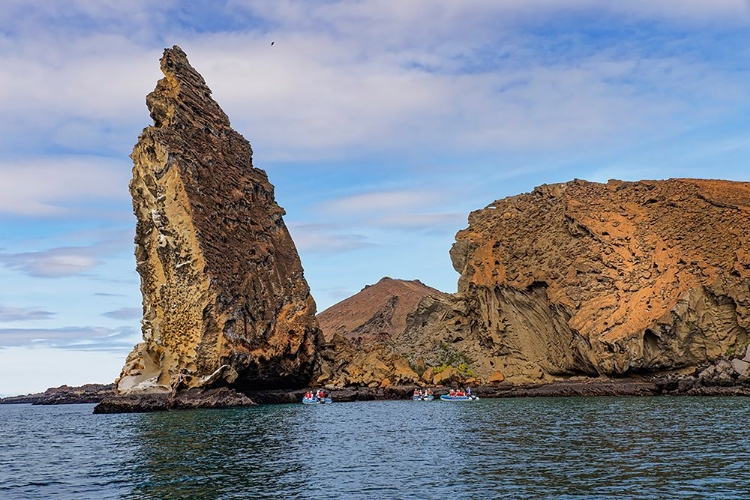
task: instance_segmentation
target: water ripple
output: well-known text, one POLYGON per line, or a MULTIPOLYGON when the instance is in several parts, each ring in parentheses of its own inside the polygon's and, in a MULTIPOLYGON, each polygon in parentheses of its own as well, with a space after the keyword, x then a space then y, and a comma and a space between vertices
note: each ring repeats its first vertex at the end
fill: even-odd
POLYGON ((36 407, 26 405, 0 406, 0 499, 85 498, 170 499, 321 498, 558 498, 563 499, 608 498, 656 499, 661 498, 750 498, 750 488, 745 483, 750 454, 745 428, 750 398, 536 398, 508 400, 485 400, 468 404, 392 402, 367 402, 321 406, 286 405, 228 410, 202 410, 136 415, 91 415, 91 405, 36 407))

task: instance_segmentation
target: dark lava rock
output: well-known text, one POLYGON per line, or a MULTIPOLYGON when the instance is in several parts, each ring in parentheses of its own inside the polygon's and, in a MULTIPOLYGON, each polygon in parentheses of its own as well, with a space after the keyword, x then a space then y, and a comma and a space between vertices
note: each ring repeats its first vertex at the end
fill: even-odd
POLYGON ((46 389, 46 392, 21 396, 17 396, 0 399, 0 404, 24 404, 45 405, 98 403, 104 399, 115 395, 115 388, 114 384, 86 384, 82 386, 74 387, 63 385, 59 387, 46 389))
POLYGON ((243 394, 224 387, 210 390, 191 389, 172 394, 149 394, 116 396, 105 399, 94 408, 93 414, 132 413, 136 413, 185 409, 208 408, 223 408, 252 406, 256 404, 244 394, 243 394))

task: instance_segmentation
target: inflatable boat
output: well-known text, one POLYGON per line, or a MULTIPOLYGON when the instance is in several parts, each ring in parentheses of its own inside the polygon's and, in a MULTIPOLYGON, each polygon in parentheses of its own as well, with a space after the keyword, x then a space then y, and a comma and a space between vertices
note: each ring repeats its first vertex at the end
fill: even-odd
POLYGON ((475 401, 479 400, 478 396, 473 395, 453 396, 446 394, 439 397, 441 401, 461 402, 468 401, 475 401))
POLYGON ((412 397, 413 401, 431 401, 435 398, 434 397, 433 395, 417 395, 412 397))
POLYGON ((303 397, 302 402, 304 404, 310 404, 308 405, 317 404, 330 404, 333 402, 332 401, 330 397, 320 398, 316 397, 310 398, 303 397))

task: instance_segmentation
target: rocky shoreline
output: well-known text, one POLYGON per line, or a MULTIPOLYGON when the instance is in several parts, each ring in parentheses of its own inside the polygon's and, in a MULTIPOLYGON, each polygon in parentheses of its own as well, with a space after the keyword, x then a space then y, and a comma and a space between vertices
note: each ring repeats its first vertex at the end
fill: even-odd
MULTIPOLYGON (((647 376, 635 376, 618 378, 600 377, 574 377, 545 382, 519 384, 503 381, 490 384, 472 385, 472 391, 482 398, 549 397, 642 396, 750 396, 750 345, 742 353, 731 359, 722 358, 712 363, 702 365, 689 372, 677 372, 647 376)), ((303 395, 310 388, 238 391, 225 387, 206 389, 192 388, 170 393, 117 395, 114 384, 88 384, 78 387, 62 386, 49 389, 42 393, 0 399, 0 404, 22 404, 45 405, 96 403, 95 414, 165 411, 183 409, 240 407, 261 404, 291 404, 300 402, 303 395)), ((334 402, 410 399, 414 390, 424 386, 413 384, 402 384, 383 387, 366 387, 328 388, 327 391, 334 402)), ((447 393, 453 384, 431 386, 436 395, 447 393)))
POLYGON ((257 404, 245 395, 224 387, 206 390, 190 389, 171 394, 167 393, 161 394, 133 394, 104 398, 93 410, 93 414, 138 413, 186 409, 211 408, 225 408, 236 407, 253 406, 257 404))
POLYGON ((0 404, 21 404, 44 405, 81 404, 99 403, 104 399, 108 397, 114 397, 116 393, 114 384, 84 384, 86 385, 73 387, 65 385, 53 388, 49 388, 45 392, 4 398, 0 398, 0 404))
MULTIPOLYGON (((750 385, 710 386, 698 384, 687 388, 676 383, 677 377, 662 377, 657 379, 648 380, 632 379, 602 379, 563 381, 546 383, 517 385, 509 383, 472 387, 472 392, 482 398, 556 397, 649 396, 750 396, 750 385)), ((334 402, 345 402, 410 399, 414 390, 421 387, 414 385, 403 385, 384 388, 356 388, 334 389, 327 392, 334 402)), ((292 391, 274 390, 252 392, 247 395, 258 404, 277 404, 300 403, 305 389, 292 391)), ((450 387, 433 387, 436 396, 448 393, 450 387)))
MULTIPOLYGON (((533 384, 518 385, 506 382, 473 387, 472 392, 482 398, 555 397, 648 396, 750 396, 750 381, 745 377, 733 377, 728 371, 731 363, 719 363, 703 369, 700 373, 687 375, 671 374, 651 378, 593 379, 575 379, 533 384)), ((0 399, 0 404, 20 404, 47 405, 96 403, 94 414, 148 412, 203 408, 224 408, 273 404, 290 404, 299 403, 307 389, 284 389, 251 391, 240 393, 227 388, 203 390, 191 389, 169 394, 116 395, 112 384, 89 384, 79 387, 63 386, 49 389, 42 393, 0 399)), ((400 385, 383 388, 359 387, 327 390, 333 402, 345 402, 410 399, 414 390, 421 387, 415 385, 400 385)), ((437 386, 432 389, 438 395, 449 392, 450 386, 437 386)))
MULTIPOLYGON (((591 396, 652 396, 661 394, 657 385, 651 382, 632 380, 623 380, 619 381, 578 381, 520 385, 505 383, 472 387, 472 393, 482 398, 546 397, 591 396)), ((358 388, 334 389, 327 392, 334 402, 347 402, 381 400, 393 400, 410 399, 415 389, 422 387, 414 385, 403 385, 384 388, 358 388)), ((248 394, 258 404, 279 404, 300 402, 305 390, 296 391, 259 391, 248 394)), ((440 386, 432 388, 436 396, 449 393, 450 387, 440 386)))

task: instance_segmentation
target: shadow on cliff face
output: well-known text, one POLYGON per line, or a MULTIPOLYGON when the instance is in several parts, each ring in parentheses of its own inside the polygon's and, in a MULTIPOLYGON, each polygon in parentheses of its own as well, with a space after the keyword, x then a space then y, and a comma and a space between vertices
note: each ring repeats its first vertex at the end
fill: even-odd
POLYGON ((284 360, 276 360, 260 364, 251 362, 247 364, 245 370, 231 386, 236 390, 245 393, 251 392, 255 390, 282 389, 299 389, 309 387, 313 377, 314 371, 314 364, 305 370, 293 371, 290 372, 289 367, 290 363, 285 363, 284 360))

